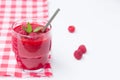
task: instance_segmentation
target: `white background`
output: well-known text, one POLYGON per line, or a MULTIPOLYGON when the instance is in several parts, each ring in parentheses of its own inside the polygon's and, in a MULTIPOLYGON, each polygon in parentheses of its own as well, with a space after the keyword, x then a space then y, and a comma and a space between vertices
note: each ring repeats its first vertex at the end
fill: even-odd
POLYGON ((52 51, 52 57, 51 61, 53 74, 53 77, 49 78, 27 78, 23 79, 6 77, 0 77, 0 80, 51 80, 120 80, 120 0, 49 0, 49 9, 50 13, 49 15, 51 16, 57 8, 60 8, 61 10, 52 23, 53 28, 52 31, 53 40, 52 51), (87 52, 83 57, 82 59, 78 61, 73 57, 73 53, 78 47, 78 46, 82 44, 85 44, 87 48, 87 52), (77 28, 76 29, 75 33, 69 33, 67 29, 69 25, 73 25, 77 28))

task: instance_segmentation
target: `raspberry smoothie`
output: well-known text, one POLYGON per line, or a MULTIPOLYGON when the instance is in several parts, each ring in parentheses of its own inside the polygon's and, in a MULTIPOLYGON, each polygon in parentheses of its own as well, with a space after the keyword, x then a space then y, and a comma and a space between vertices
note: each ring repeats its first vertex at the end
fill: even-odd
POLYGON ((22 25, 18 25, 13 28, 12 37, 12 45, 14 53, 15 53, 16 59, 18 63, 23 69, 32 70, 36 70, 44 67, 45 63, 47 63, 50 50, 51 50, 51 37, 50 32, 51 28, 47 28, 44 32, 40 32, 42 31, 40 30, 36 32, 33 31, 36 27, 38 27, 42 29, 43 26, 40 25, 35 23, 30 23, 30 24, 32 27, 32 31, 30 33, 28 33, 24 30, 23 25, 24 27, 27 25, 20 24, 22 25))

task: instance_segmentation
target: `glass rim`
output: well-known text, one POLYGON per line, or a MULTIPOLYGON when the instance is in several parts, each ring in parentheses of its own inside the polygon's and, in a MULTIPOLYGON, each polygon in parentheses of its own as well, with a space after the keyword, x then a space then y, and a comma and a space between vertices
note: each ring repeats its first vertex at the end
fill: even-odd
MULTIPOLYGON (((20 21, 31 20, 35 20, 33 19, 37 20, 39 18, 27 18, 25 19, 20 19, 15 21, 11 24, 11 28, 12 32, 13 32, 17 35, 24 37, 31 38, 35 36, 33 36, 21 34, 15 31, 14 32, 14 28, 15 24, 16 24, 20 21)), ((51 24, 47 27, 49 27, 49 31, 48 31, 44 33, 45 32, 38 34, 40 35, 35 35, 38 36, 47 34, 51 31, 52 25, 51 24)), ((47 23, 47 20, 46 21, 47 23)), ((19 25, 18 24, 18 26, 19 26, 19 25)))

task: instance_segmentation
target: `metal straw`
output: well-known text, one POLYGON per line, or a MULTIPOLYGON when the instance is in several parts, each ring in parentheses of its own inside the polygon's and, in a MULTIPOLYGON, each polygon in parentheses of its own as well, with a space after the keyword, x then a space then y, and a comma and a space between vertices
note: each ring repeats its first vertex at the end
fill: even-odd
POLYGON ((44 27, 42 30, 43 33, 50 24, 57 14, 60 10, 59 8, 58 8, 53 15, 48 22, 44 27))

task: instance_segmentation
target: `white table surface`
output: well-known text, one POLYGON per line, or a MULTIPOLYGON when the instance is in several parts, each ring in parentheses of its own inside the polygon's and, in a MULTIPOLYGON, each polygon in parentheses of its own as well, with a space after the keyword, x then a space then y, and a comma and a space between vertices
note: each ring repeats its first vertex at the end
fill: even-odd
POLYGON ((52 23, 53 29, 52 33, 53 37, 52 53, 52 57, 51 61, 53 73, 53 77, 49 78, 23 78, 23 79, 7 77, 0 77, 0 80, 120 80, 120 0, 49 0, 49 4, 50 16, 52 15, 54 11, 58 8, 62 9, 52 23), (83 56, 82 60, 77 60, 73 57, 73 53, 78 47, 78 46, 82 44, 85 44, 87 48, 87 53, 83 56), (68 28, 69 25, 74 25, 76 28, 76 32, 72 34, 68 32, 67 28, 68 28))

